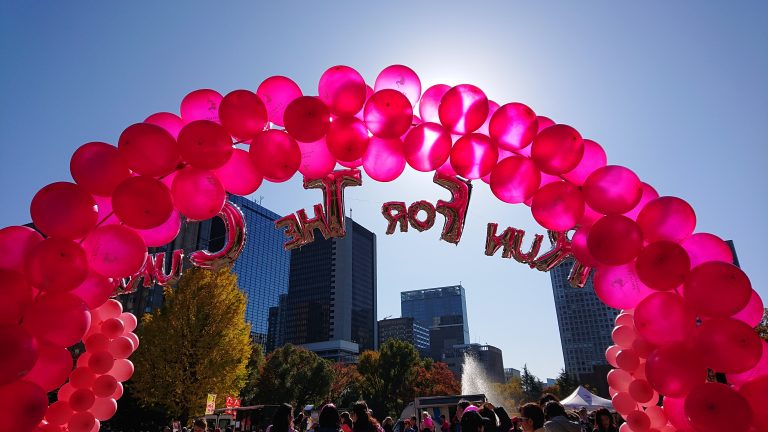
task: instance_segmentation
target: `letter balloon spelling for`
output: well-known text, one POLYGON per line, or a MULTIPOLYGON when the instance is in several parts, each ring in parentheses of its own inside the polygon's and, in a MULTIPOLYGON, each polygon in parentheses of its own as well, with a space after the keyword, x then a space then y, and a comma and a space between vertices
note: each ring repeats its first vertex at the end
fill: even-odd
POLYGON ((450 191, 451 201, 386 202, 382 210, 388 222, 387 232, 430 229, 437 214, 445 218, 441 239, 458 244, 468 212, 472 180, 482 179, 501 202, 528 204, 534 219, 547 229, 552 249, 539 254, 544 237, 536 234, 530 247, 522 248, 524 231, 488 223, 485 251, 546 271, 573 255, 577 260, 571 279, 581 286, 593 267, 595 292, 609 306, 621 309, 606 358, 616 369, 607 376, 614 406, 628 420, 622 431, 768 431, 768 346, 752 329, 760 320, 763 304, 744 272, 734 265, 728 244, 712 233, 695 233, 697 215, 684 199, 660 195, 629 168, 608 164, 605 149, 569 125, 557 124, 521 102, 496 104, 479 87, 468 84, 423 86, 415 71, 398 64, 384 69, 371 85, 350 66, 333 66, 320 76, 316 94, 304 95, 296 83, 283 75, 266 78, 257 88, 236 90, 224 96, 212 89, 195 90, 184 97, 177 113, 157 112, 115 133, 113 144, 89 141, 76 150, 69 164, 73 180, 46 185, 31 199, 30 212, 35 229, 19 226, 0 229, 0 416, 5 430, 91 432, 115 414, 125 381, 135 372, 129 357, 138 347, 137 319, 111 298, 117 285, 134 286, 138 281, 172 283, 179 274, 181 254, 147 256, 147 248, 162 246, 175 238, 182 220, 197 221, 219 216, 227 222, 228 234, 224 250, 192 254, 193 263, 212 268, 232 264, 245 239, 240 212, 226 205, 226 193, 250 195, 265 181, 284 182, 301 172, 305 189, 322 189, 323 202, 280 219, 288 239, 285 248, 299 247, 314 240, 316 228, 326 238, 344 236, 343 188, 362 185, 363 172, 374 181, 393 181, 407 167, 434 174, 434 182, 450 191), (66 348, 82 340, 87 350, 74 363, 66 348), (707 382, 708 369, 728 378, 726 383, 707 382), (50 406, 46 393, 59 389, 50 406))

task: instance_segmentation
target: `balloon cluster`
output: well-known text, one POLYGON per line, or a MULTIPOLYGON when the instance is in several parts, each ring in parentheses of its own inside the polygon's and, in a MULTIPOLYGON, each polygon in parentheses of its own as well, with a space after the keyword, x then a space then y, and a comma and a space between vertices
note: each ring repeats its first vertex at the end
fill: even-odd
POLYGON ((743 431, 768 428, 768 350, 752 329, 761 316, 762 303, 745 274, 733 264, 729 246, 711 233, 694 233, 697 218, 691 206, 679 197, 661 196, 627 167, 609 165, 603 148, 568 125, 558 124, 521 103, 495 104, 475 85, 433 85, 423 92, 419 77, 407 66, 395 65, 382 70, 371 88, 356 70, 335 65, 321 75, 316 96, 304 95, 294 81, 280 75, 268 78, 254 91, 236 90, 224 96, 208 88, 190 93, 181 101, 180 116, 162 111, 124 129, 115 146, 100 142, 87 143, 75 151, 70 164, 73 182, 58 182, 43 187, 33 198, 29 211, 37 231, 22 226, 0 229, 0 294, 0 414, 11 430, 90 431, 113 413, 121 382, 133 372, 127 357, 139 344, 131 332, 136 320, 109 299, 117 280, 135 274, 146 261, 147 248, 166 244, 177 235, 181 221, 210 219, 222 211, 227 192, 241 196, 255 192, 265 180, 284 183, 298 172, 308 181, 325 177, 338 165, 362 169, 375 181, 393 181, 409 166, 416 170, 485 181, 495 196, 505 203, 526 203, 541 226, 554 232, 575 229, 571 252, 585 266, 596 268, 595 291, 605 304, 627 311, 619 317, 607 358, 617 368, 609 377, 615 407, 629 419, 624 431, 717 430, 743 431), (87 350, 73 370, 66 348, 85 338, 87 350), (707 369, 724 374, 729 384, 707 382, 707 369), (58 388, 68 378, 55 403, 48 408, 45 392, 58 388), (655 406, 659 395, 665 396, 663 408, 655 406))

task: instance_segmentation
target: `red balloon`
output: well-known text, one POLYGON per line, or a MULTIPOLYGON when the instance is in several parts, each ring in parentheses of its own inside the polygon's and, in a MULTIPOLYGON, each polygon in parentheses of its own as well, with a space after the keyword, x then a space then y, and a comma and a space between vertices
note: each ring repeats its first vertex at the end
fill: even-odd
POLYGON ((445 84, 438 84, 430 87, 423 94, 419 103, 419 115, 423 122, 432 122, 436 123, 440 122, 439 113, 439 106, 443 96, 452 88, 445 84))
POLYGON ((4 325, 0 325, 0 344, 3 348, 0 352, 0 387, 14 381, 26 374, 33 368, 37 361, 39 356, 39 349, 37 340, 32 335, 17 324, 8 324, 4 325))
POLYGON ((584 212, 584 199, 580 190, 575 186, 569 183, 560 181, 562 182, 554 182, 540 188, 533 197, 531 208, 534 219, 541 225, 549 230, 562 231, 567 231, 574 227, 582 217, 584 212))
POLYGON ((623 415, 626 415, 633 411, 637 408, 637 404, 628 392, 619 392, 612 398, 612 402, 613 406, 617 412, 623 415))
POLYGON ((181 161, 181 157, 179 145, 171 134, 160 126, 147 123, 138 123, 126 128, 121 135, 118 142, 118 148, 130 168, 138 174, 154 177, 166 175, 176 170, 181 161))
POLYGON ((582 158, 578 165, 572 170, 561 175, 564 179, 576 185, 583 185, 586 179, 596 170, 606 165, 607 159, 604 149, 597 143, 588 139, 583 139, 584 149, 584 153, 582 158))
POLYGON ((690 257, 692 268, 708 261, 720 261, 729 263, 733 263, 733 255, 731 250, 727 243, 717 236, 707 233, 697 233, 692 235, 683 241, 682 245, 690 257))
POLYGON ((706 366, 718 372, 731 373, 744 373, 757 365, 762 355, 762 340, 754 330, 746 324, 732 318, 720 317, 704 321, 696 330, 693 335, 693 343, 700 352, 702 359, 706 366))
POLYGON ((623 348, 631 348, 633 343, 636 339, 636 335, 635 331, 633 327, 628 325, 617 325, 613 330, 611 336, 613 341, 618 345, 623 348))
POLYGON ((123 322, 118 318, 110 318, 103 321, 101 325, 101 332, 111 339, 118 337, 124 333, 125 328, 123 322))
POLYGON ((607 215, 596 221, 589 231, 587 239, 588 250, 595 259, 601 263, 614 266, 629 263, 637 257, 643 245, 643 234, 637 223, 622 215, 607 215))
POLYGON ((221 181, 226 191, 236 195, 244 196, 252 194, 259 188, 263 181, 263 176, 256 167, 248 152, 242 149, 236 148, 228 162, 221 167, 215 170, 216 175, 221 181))
POLYGON ((645 285, 658 290, 671 290, 681 285, 684 281, 690 270, 690 260, 684 248, 675 242, 665 241, 657 241, 647 245, 643 248, 638 256, 636 263, 636 269, 638 275, 645 285))
POLYGON ((763 430, 768 430, 768 412, 765 408, 768 404, 768 376, 764 376, 751 381, 743 385, 739 390, 739 394, 746 399, 751 408, 753 416, 753 425, 763 430))
POLYGON ((110 342, 110 338, 103 333, 95 333, 86 337, 84 341, 85 346, 86 350, 92 353, 96 351, 102 351, 107 350, 110 342))
POLYGON ((301 150, 295 140, 289 135, 282 131, 273 129, 265 131, 256 136, 253 141, 250 148, 250 155, 257 171, 261 173, 269 180, 275 182, 284 182, 291 178, 298 170, 301 164, 301 150))
POLYGON ((620 369, 614 369, 609 371, 606 378, 609 386, 620 392, 627 392, 629 385, 633 379, 631 375, 627 371, 620 369))
POLYGON ((538 133, 540 133, 545 129, 556 124, 553 120, 545 116, 537 116, 538 128, 538 133))
POLYGON ((391 65, 381 71, 375 80, 374 89, 377 92, 384 89, 391 89, 396 90, 404 94, 408 99, 412 106, 415 106, 421 95, 421 83, 419 78, 415 72, 409 67, 402 65, 391 65))
POLYGON ((643 338, 656 345, 665 345, 686 340, 693 332, 696 326, 696 316, 693 310, 682 297, 672 292, 657 292, 648 296, 637 305, 634 312, 634 318, 636 330, 643 338))
POLYGON ((730 316, 735 314, 745 307, 751 298, 752 286, 746 274, 735 265, 719 261, 710 261, 693 268, 687 278, 683 290, 683 294, 688 302, 700 313, 707 316, 730 316))
POLYGON ((70 240, 60 238, 50 237, 36 245, 27 256, 25 271, 28 282, 38 289, 47 292, 61 292, 73 290, 84 281, 88 273, 88 264, 86 254, 80 245, 70 240))
POLYGON ((513 151, 521 149, 529 145, 538 132, 538 121, 536 115, 532 109, 525 105, 520 103, 510 103, 502 106, 491 116, 489 126, 489 132, 490 136, 496 145, 502 149, 513 151))
POLYGON ((47 410, 48 402, 46 392, 35 384, 21 380, 5 386, 0 387, 0 418, 2 418, 3 430, 16 432, 31 431, 43 418, 47 410))
POLYGON ((189 166, 183 169, 175 177, 171 189, 174 204, 180 212, 192 220, 207 220, 217 215, 223 207, 226 199, 224 187, 213 172, 189 166))
POLYGON ((609 364, 618 369, 618 365, 616 363, 616 357, 618 353, 621 349, 621 347, 616 345, 612 345, 606 349, 605 357, 609 364))
POLYGON ((656 349, 656 346, 649 342, 645 339, 638 335, 632 344, 632 347, 638 354, 641 358, 646 358, 650 355, 652 351, 656 349))
POLYGON ((636 220, 640 212, 645 206, 649 202, 659 197, 658 192, 651 186, 646 183, 642 182, 642 186, 643 192, 640 200, 633 209, 623 214, 631 219, 636 220))
POLYGON ((400 91, 389 89, 385 89, 376 92, 369 98, 364 107, 364 117, 366 126, 374 136, 385 139, 392 138, 399 138, 407 132, 413 123, 413 109, 408 99, 400 91))
POLYGON ((132 376, 134 371, 134 367, 133 363, 129 360, 125 359, 119 359, 115 361, 114 365, 108 373, 116 378, 118 381, 123 382, 128 380, 132 376))
POLYGON ((644 411, 636 409, 628 414, 626 418, 627 419, 627 423, 633 432, 646 432, 650 431, 651 423, 650 419, 644 411))
POLYGON ((642 379, 636 379, 629 384, 629 393, 637 402, 642 403, 648 403, 653 399, 654 395, 654 390, 646 380, 642 379))
POLYGON ((173 204, 170 192, 164 183, 151 177, 143 176, 129 177, 118 185, 114 192, 112 200, 113 211, 121 221, 132 228, 143 229, 148 229, 160 226, 168 220, 173 210, 173 204))
POLYGON ((119 183, 130 176, 130 170, 120 151, 114 146, 101 142, 90 142, 79 147, 72 156, 70 163, 70 171, 75 182, 91 194, 103 196, 110 196, 119 183))
POLYGON ((193 121, 202 120, 212 121, 218 123, 219 121, 219 106, 223 98, 222 94, 210 89, 200 89, 191 92, 184 97, 181 103, 180 109, 181 117, 185 123, 189 123, 193 121))
POLYGON ((36 298, 25 314, 23 325, 25 329, 40 341, 48 344, 63 347, 68 347, 80 341, 90 325, 90 315, 87 307, 80 298, 70 293, 52 293, 42 295, 36 298))
MULTIPOLYGON (((96 351, 98 352, 93 352, 91 356, 88 361, 88 366, 94 373, 99 374, 105 374, 109 372, 114 365, 115 360, 110 352, 106 351, 96 351)), ((71 398, 70 401, 71 404, 71 398)))
POLYGON ((134 350, 138 348, 139 344, 139 338, 133 333, 129 333, 125 334, 125 336, 130 339, 133 344, 134 350))
POLYGON ((689 393, 693 387, 705 381, 707 374, 707 370, 696 350, 684 343, 676 343, 670 345, 659 347, 648 358, 646 364, 646 372, 647 380, 654 389, 665 396, 665 405, 667 397, 682 397, 689 393))
POLYGON ((661 430, 665 426, 667 425, 667 417, 662 407, 654 405, 646 408, 645 412, 648 416, 651 422, 651 427, 661 430))
POLYGON ((219 106, 219 116, 221 124, 228 134, 233 136, 241 140, 250 140, 266 128, 268 121, 267 109, 264 103, 259 96, 248 90, 235 90, 226 95, 222 100, 219 106))
MULTIPOLYGON (((56 392, 56 396, 58 401, 67 401, 71 395, 76 389, 70 383, 66 383, 56 392)), ((79 357, 78 361, 83 357, 86 353, 85 353, 79 357)))
POLYGON ((39 233, 33 229, 25 226, 11 226, 0 229, 0 254, 3 258, 0 262, 0 269, 11 270, 23 272, 26 258, 31 249, 42 241, 43 237, 39 233))
POLYGON ((316 97, 306 96, 302 96, 295 99, 286 107, 284 115, 285 129, 292 137, 298 141, 305 142, 313 142, 318 140, 324 136, 328 130, 330 123, 330 111, 324 102, 316 97))
MULTIPOLYGON (((591 225, 587 224, 583 224, 573 233, 571 240, 572 251, 575 259, 586 266, 593 267, 597 267, 600 263, 593 257, 589 251, 587 243, 588 233, 591 225)), ((585 205, 585 212, 587 208, 585 205)))
POLYGON ((112 356, 116 359, 123 359, 127 358, 131 355, 134 350, 134 345, 130 338, 124 336, 120 336, 111 341, 108 348, 112 356))
POLYGON ((124 330, 123 334, 131 332, 136 328, 138 323, 136 316, 129 312, 124 312, 118 317, 124 324, 124 330))
POLYGON ((93 432, 95 428, 98 432, 97 421, 92 413, 87 411, 77 412, 73 414, 68 424, 68 428, 69 432, 93 432))
POLYGON ((684 408, 691 425, 698 431, 713 431, 746 432, 749 428, 752 418, 752 413, 749 404, 745 398, 725 384, 717 383, 701 383, 692 389, 690 394, 685 399, 684 408))
POLYGON ((114 299, 110 299, 97 309, 98 310, 93 311, 99 319, 94 319, 94 322, 101 322, 107 319, 119 317, 123 312, 122 305, 120 302, 114 299))
POLYGON ((685 431, 691 431, 692 427, 685 413, 684 406, 685 398, 677 398, 665 397, 663 403, 663 409, 671 425, 678 430, 685 431))
POLYGON ((498 160, 498 151, 487 136, 475 133, 463 136, 457 140, 451 152, 450 163, 456 173, 470 180, 480 178, 491 173, 498 160))
POLYGON ((113 417, 116 412, 117 408, 117 404, 115 400, 110 398, 99 398, 95 400, 93 407, 90 410, 96 418, 96 419, 104 421, 104 420, 108 420, 113 417))
POLYGON ((406 164, 404 156, 403 143, 400 139, 381 139, 377 137, 373 137, 370 141, 363 159, 363 167, 365 171, 372 179, 382 182, 388 182, 393 180, 400 176, 404 169, 406 164))
POLYGON ((192 166, 202 169, 214 169, 219 168, 225 164, 231 157, 234 147, 229 133, 219 124, 205 120, 199 120, 186 124, 179 134, 178 142, 182 158, 192 166))
POLYGON ((630 372, 636 370, 640 363, 639 357, 635 351, 631 348, 623 349, 617 353, 616 362, 619 367, 624 370, 630 372))
POLYGON ((47 392, 53 391, 65 383, 73 366, 72 354, 66 348, 44 345, 40 345, 38 351, 38 358, 33 368, 24 376, 24 380, 34 383, 47 392))
POLYGON ((136 230, 144 241, 147 247, 160 247, 167 244, 176 238, 180 230, 181 224, 181 220, 179 212, 174 208, 167 220, 157 227, 145 230, 138 229, 136 230))
POLYGON ((764 312, 764 306, 762 300, 755 290, 753 288, 750 299, 746 306, 740 311, 732 316, 733 318, 746 323, 751 327, 755 327, 761 322, 764 312))
POLYGON ((616 165, 608 165, 597 169, 585 179, 583 186, 584 197, 588 205, 598 212, 605 214, 621 214, 632 210, 639 202, 643 193, 642 183, 635 173, 625 167, 616 165))
POLYGON ((426 172, 433 171, 442 165, 447 161, 451 151, 452 143, 452 139, 450 133, 437 123, 427 122, 423 122, 412 129, 407 135, 404 141, 405 156, 408 163, 411 167, 419 171, 426 172))
POLYGON ((634 262, 620 266, 608 267, 599 267, 594 276, 593 281, 595 293, 602 302, 611 307, 619 309, 636 307, 638 303, 654 291, 642 283, 636 273, 634 262))
POLYGON ((310 143, 298 143, 301 153, 301 164, 299 168, 299 172, 308 179, 316 179, 321 178, 333 171, 337 161, 328 148, 326 138, 321 138, 320 140, 310 143))
POLYGON ((471 133, 481 127, 488 117, 489 107, 489 103, 487 97, 482 90, 475 86, 468 84, 462 84, 452 88, 445 93, 441 100, 438 110, 439 117, 441 124, 453 133, 463 135, 471 133))
POLYGON ((521 156, 513 155, 499 161, 490 174, 490 186, 494 195, 502 201, 509 203, 520 203, 532 198, 538 189, 541 182, 541 173, 530 159, 521 156))
POLYGON ((122 397, 124 389, 122 383, 118 382, 117 388, 115 392, 112 394, 111 398, 117 400, 118 400, 122 397))
POLYGON ((74 412, 66 401, 58 401, 48 406, 45 416, 45 420, 50 424, 55 425, 63 425, 67 423, 74 412))
POLYGON ((70 396, 68 400, 70 407, 76 412, 85 411, 91 408, 95 400, 95 397, 92 390, 85 388, 81 388, 74 391, 70 396))
MULTIPOLYGON (((71 385, 74 389, 91 388, 97 376, 93 370, 88 366, 79 366, 70 373, 69 385, 71 385)), ((92 356, 89 352, 88 361, 89 363, 92 356)))
POLYGON ((118 383, 114 377, 110 375, 100 375, 93 383, 93 391, 95 396, 99 398, 106 398, 111 396, 118 388, 118 383))
POLYGON ((167 131, 172 135, 174 139, 177 139, 180 131, 183 127, 185 123, 180 117, 175 114, 167 112, 158 112, 147 117, 143 122, 159 126, 167 131))
POLYGON ((353 161, 360 158, 364 155, 369 143, 369 136, 365 124, 360 120, 355 117, 338 117, 330 125, 326 139, 328 149, 335 159, 346 162, 353 161))
MULTIPOLYGON (((478 128, 477 132, 490 137, 490 122, 493 116, 500 107, 499 104, 493 101, 489 100, 489 111, 488 116, 483 124, 480 128, 478 128)), ((498 148, 498 144, 494 141, 493 142, 498 148)), ((507 151, 507 150, 500 149, 500 150, 507 151)))
POLYGON ((696 216, 692 207, 686 202, 680 198, 668 196, 664 196, 651 201, 641 210, 637 218, 638 223, 642 229, 646 241, 651 242, 658 240, 668 240, 678 242, 683 241, 693 233, 696 223, 696 216))
POLYGON ((576 168, 583 156, 584 150, 583 140, 578 131, 568 125, 558 124, 547 128, 539 133, 534 139, 531 149, 531 157, 542 172, 554 175, 564 174, 576 168))
POLYGON ((33 290, 21 273, 15 271, 11 271, 0 269, 0 281, 2 281, 2 288, 0 288, 2 295, 2 301, 0 301, 0 324, 17 324, 21 319, 25 310, 33 300, 33 290))
POLYGON ((76 288, 69 292, 81 298, 85 302, 89 309, 94 309, 105 303, 115 290, 115 286, 112 280, 95 272, 90 272, 84 281, 76 288))
POLYGON ((259 86, 256 93, 265 103, 269 116, 270 121, 279 126, 284 126, 284 113, 287 106, 294 100, 302 96, 302 92, 298 85, 289 78, 282 76, 272 76, 263 81, 259 86))
POLYGON ((98 213, 95 201, 82 187, 72 183, 64 182, 56 182, 43 187, 33 198, 30 207, 31 218, 36 228, 49 236, 71 239, 77 239, 86 235, 97 223, 98 213))
POLYGON ((352 116, 359 112, 366 100, 366 85, 362 76, 355 70, 347 66, 339 65, 327 69, 322 75, 319 81, 318 88, 319 97, 330 109, 331 113, 340 116, 348 115, 352 116))
POLYGON ((94 230, 85 240, 84 247, 91 268, 96 272, 105 276, 118 278, 131 276, 139 271, 145 263, 147 255, 147 248, 141 236, 134 230, 125 226, 117 225, 105 225, 94 230))

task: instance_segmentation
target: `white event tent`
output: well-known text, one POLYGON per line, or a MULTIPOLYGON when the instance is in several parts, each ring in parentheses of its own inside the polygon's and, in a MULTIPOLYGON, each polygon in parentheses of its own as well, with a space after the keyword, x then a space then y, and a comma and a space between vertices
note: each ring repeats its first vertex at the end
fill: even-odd
POLYGON ((611 401, 595 395, 582 386, 578 386, 578 388, 570 395, 561 401, 561 404, 568 409, 576 409, 585 408, 589 410, 595 410, 601 408, 606 408, 613 411, 613 407, 611 401))

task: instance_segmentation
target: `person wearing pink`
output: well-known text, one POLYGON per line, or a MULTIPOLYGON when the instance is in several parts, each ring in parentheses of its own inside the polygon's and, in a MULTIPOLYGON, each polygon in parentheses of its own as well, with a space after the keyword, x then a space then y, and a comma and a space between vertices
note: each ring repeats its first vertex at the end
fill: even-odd
POLYGON ((429 414, 425 410, 422 414, 422 421, 419 429, 420 429, 421 432, 435 432, 435 426, 434 422, 429 414))

